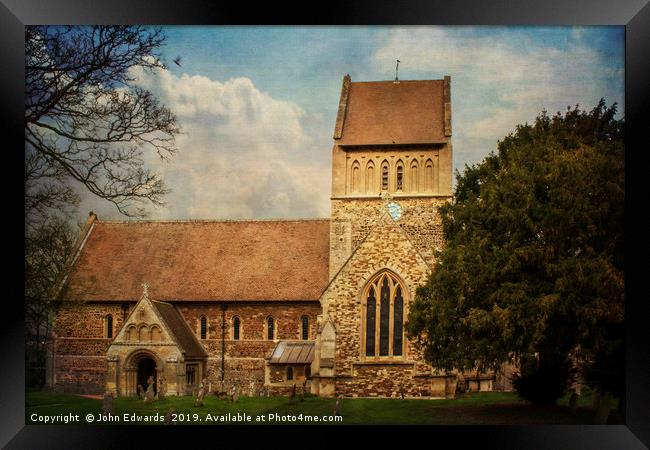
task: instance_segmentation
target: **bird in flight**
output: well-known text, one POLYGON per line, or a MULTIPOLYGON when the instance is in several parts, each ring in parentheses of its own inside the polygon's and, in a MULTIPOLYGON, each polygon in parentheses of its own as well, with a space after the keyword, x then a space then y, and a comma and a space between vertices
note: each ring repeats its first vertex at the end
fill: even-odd
POLYGON ((174 60, 173 58, 173 62, 180 67, 182 67, 180 63, 181 61, 181 56, 177 56, 174 60))

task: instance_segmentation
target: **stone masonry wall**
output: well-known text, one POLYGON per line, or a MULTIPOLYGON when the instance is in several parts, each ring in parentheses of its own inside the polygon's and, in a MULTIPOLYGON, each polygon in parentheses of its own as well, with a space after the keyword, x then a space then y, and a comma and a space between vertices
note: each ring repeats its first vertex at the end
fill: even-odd
MULTIPOLYGON (((330 241, 331 253, 330 260, 344 262, 373 228, 384 209, 385 202, 380 198, 372 199, 354 199, 332 200, 332 218, 331 225, 332 229, 330 241), (351 243, 347 246, 339 245, 349 239, 351 243)), ((397 222, 399 226, 430 266, 434 264, 434 250, 443 247, 443 235, 441 219, 437 209, 448 201, 448 197, 426 198, 397 198, 393 199, 404 209, 401 219, 397 222)))
MULTIPOLYGON (((259 389, 264 383, 265 358, 270 356, 278 340, 300 340, 302 336, 302 326, 301 317, 306 314, 309 318, 309 339, 316 339, 316 318, 321 310, 319 302, 300 302, 296 303, 230 303, 225 314, 226 320, 225 361, 225 381, 246 390, 253 380, 259 389), (266 340, 266 320, 269 315, 275 318, 277 330, 275 340, 266 340), (236 316, 240 318, 240 340, 233 340, 232 319, 236 316)), ((68 392, 104 393, 107 369, 106 352, 113 339, 105 338, 104 319, 107 314, 112 314, 114 326, 113 336, 115 337, 135 303, 125 304, 125 314, 121 304, 112 303, 84 302, 72 303, 63 304, 57 313, 53 328, 56 338, 53 345, 53 366, 56 390, 68 392)), ((200 338, 200 318, 203 314, 208 319, 208 339, 200 340, 208 355, 207 368, 209 380, 216 386, 221 380, 221 322, 222 312, 219 304, 192 303, 176 305, 196 335, 200 338)))
POLYGON ((407 291, 404 297, 404 318, 408 317, 408 307, 414 296, 416 287, 425 281, 430 269, 411 243, 404 237, 400 224, 394 222, 385 214, 368 235, 345 266, 341 270, 321 298, 324 318, 329 315, 336 327, 335 368, 338 389, 350 396, 353 392, 358 395, 373 392, 379 395, 393 395, 396 386, 401 385, 406 389, 406 395, 415 396, 422 395, 423 390, 431 390, 431 381, 416 379, 420 376, 430 377, 434 374, 431 367, 423 361, 422 357, 412 349, 409 341, 405 340, 404 356, 393 359, 407 364, 394 365, 382 363, 370 366, 363 365, 366 361, 362 349, 361 335, 362 319, 362 301, 360 294, 368 281, 380 271, 388 269, 398 276, 403 282, 407 291))

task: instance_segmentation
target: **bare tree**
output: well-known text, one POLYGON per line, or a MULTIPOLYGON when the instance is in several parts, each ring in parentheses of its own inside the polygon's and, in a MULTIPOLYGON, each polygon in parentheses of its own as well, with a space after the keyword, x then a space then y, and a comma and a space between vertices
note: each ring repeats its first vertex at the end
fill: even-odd
POLYGON ((54 309, 53 287, 62 276, 68 262, 71 258, 75 242, 79 234, 79 226, 75 228, 63 217, 55 216, 32 227, 26 237, 25 256, 25 305, 26 359, 29 384, 40 384, 44 379, 45 345, 49 335, 52 316, 54 309))
POLYGON ((62 27, 28 26, 26 30, 26 55, 25 140, 26 150, 25 181, 26 217, 28 222, 44 217, 52 211, 71 211, 79 203, 79 196, 74 187, 74 180, 97 196, 114 204, 119 212, 127 216, 143 217, 146 204, 162 205, 163 197, 168 191, 159 175, 144 167, 144 150, 153 151, 162 159, 170 158, 176 150, 174 137, 180 132, 174 114, 150 92, 138 86, 135 78, 137 70, 154 70, 165 67, 158 52, 165 39, 161 29, 135 26, 102 26, 62 27))

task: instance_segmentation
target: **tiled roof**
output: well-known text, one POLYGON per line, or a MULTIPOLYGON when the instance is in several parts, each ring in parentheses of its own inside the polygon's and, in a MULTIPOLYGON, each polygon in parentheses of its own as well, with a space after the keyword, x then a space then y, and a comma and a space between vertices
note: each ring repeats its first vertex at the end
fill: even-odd
POLYGON ((211 221, 184 221, 162 222, 143 221, 107 222, 95 221, 67 277, 67 297, 93 301, 137 300, 141 294, 143 282, 150 284, 150 295, 160 301, 246 300, 317 300, 328 282, 329 242, 329 220, 211 221))
POLYGON ((391 81, 351 82, 349 90, 341 138, 338 143, 342 145, 400 144, 410 144, 440 142, 448 140, 444 133, 444 103, 443 96, 444 80, 404 80, 397 83, 391 81))
POLYGON ((155 306, 157 310, 173 333, 178 343, 184 352, 186 357, 206 357, 207 354, 202 346, 198 341, 196 337, 178 311, 171 304, 157 301, 150 302, 155 306))
POLYGON ((290 364, 309 364, 312 362, 314 354, 314 342, 294 342, 280 341, 274 350, 269 360, 269 363, 290 364))

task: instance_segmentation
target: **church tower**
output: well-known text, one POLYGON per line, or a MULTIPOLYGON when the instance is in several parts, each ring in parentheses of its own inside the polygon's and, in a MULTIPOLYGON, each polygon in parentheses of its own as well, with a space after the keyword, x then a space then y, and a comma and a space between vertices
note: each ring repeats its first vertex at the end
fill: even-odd
POLYGON ((405 327, 410 306, 415 297, 417 287, 424 283, 434 266, 435 250, 443 245, 442 225, 437 208, 451 199, 452 156, 450 79, 401 81, 353 82, 347 74, 343 83, 334 133, 330 232, 329 283, 320 298, 322 313, 318 318, 318 329, 312 366, 312 393, 324 396, 425 396, 446 397, 452 395, 456 384, 454 375, 432 368, 409 342, 405 327))
POLYGON ((343 82, 334 133, 334 144, 332 154, 331 232, 330 239, 330 279, 334 276, 366 235, 379 214, 389 206, 391 213, 428 263, 432 266, 434 249, 442 245, 442 230, 436 207, 451 199, 452 164, 450 76, 440 80, 417 80, 365 82, 352 82, 350 76, 345 75, 343 82))

